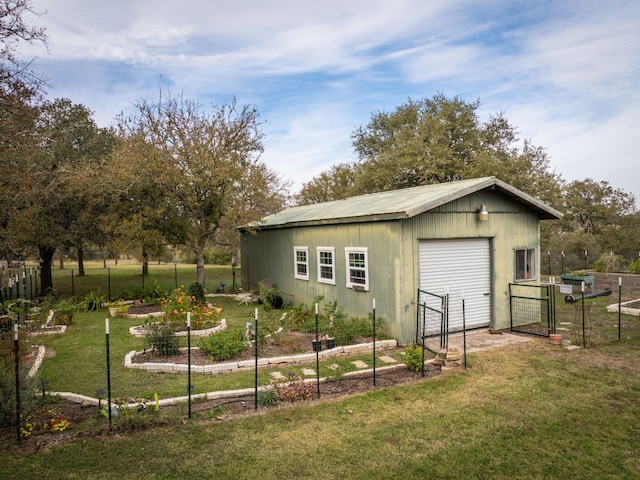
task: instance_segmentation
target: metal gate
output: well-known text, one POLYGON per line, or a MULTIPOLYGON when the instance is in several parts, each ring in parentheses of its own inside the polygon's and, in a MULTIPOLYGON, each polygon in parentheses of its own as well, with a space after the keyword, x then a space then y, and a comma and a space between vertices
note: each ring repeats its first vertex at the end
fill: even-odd
POLYGON ((448 322, 449 318, 448 313, 448 295, 439 295, 418 289, 418 303, 416 323, 416 343, 436 354, 438 349, 434 342, 427 342, 428 339, 435 340, 439 345, 439 349, 444 349, 448 348, 448 333, 449 329, 448 322))
POLYGON ((547 337, 551 334, 556 333, 555 298, 555 290, 553 285, 541 285, 509 284, 510 308, 510 326, 511 331, 528 334, 547 337))

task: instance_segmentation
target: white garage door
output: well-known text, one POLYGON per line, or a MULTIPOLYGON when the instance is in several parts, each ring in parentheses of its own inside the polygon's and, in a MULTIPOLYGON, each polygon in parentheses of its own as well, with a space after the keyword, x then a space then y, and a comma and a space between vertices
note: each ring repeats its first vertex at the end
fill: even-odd
POLYGON ((490 326, 490 255, 489 240, 485 238, 474 239, 437 240, 420 242, 419 249, 420 275, 420 289, 438 295, 449 293, 449 331, 462 330, 463 323, 462 308, 462 299, 464 295, 465 307, 465 321, 466 329, 490 326))

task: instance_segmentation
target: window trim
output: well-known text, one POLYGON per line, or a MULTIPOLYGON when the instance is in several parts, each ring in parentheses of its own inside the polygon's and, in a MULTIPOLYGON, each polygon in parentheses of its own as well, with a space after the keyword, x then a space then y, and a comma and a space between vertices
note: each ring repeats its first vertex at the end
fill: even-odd
POLYGON ((534 281, 538 279, 537 264, 537 247, 527 247, 523 248, 518 248, 514 249, 514 278, 515 282, 523 282, 534 281), (524 269, 519 269, 519 261, 518 256, 520 252, 524 252, 524 259, 525 265, 524 269), (524 275, 520 275, 520 270, 524 271, 524 275))
POLYGON ((361 289, 365 291, 369 291, 369 272, 368 247, 345 247, 346 280, 346 288, 357 289, 361 289), (362 268, 358 267, 352 267, 350 264, 350 254, 364 254, 364 265, 362 268), (364 273, 364 283, 353 282, 351 278, 351 269, 356 269, 364 273))
POLYGON ((318 283, 330 284, 331 285, 336 285, 336 266, 335 247, 317 247, 317 279, 318 283), (331 253, 331 263, 329 264, 321 262, 321 255, 324 253, 331 253), (322 277, 322 273, 323 267, 329 267, 331 270, 331 278, 326 278, 322 277))
POLYGON ((309 273, 309 248, 305 246, 294 246, 294 279, 307 280, 307 282, 310 278, 309 273), (301 265, 305 265, 306 274, 299 273, 298 266, 301 265), (299 252, 305 254, 305 261, 299 261, 298 256, 299 252))

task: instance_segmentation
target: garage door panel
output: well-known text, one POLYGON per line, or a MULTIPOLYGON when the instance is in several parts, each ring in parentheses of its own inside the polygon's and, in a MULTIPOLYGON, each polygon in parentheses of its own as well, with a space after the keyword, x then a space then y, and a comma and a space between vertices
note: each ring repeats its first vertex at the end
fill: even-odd
POLYGON ((439 295, 449 294, 449 324, 450 330, 457 330, 462 329, 462 301, 464 297, 466 328, 489 326, 490 322, 490 255, 489 240, 485 238, 479 239, 467 239, 424 241, 419 244, 420 278, 420 289, 439 295))

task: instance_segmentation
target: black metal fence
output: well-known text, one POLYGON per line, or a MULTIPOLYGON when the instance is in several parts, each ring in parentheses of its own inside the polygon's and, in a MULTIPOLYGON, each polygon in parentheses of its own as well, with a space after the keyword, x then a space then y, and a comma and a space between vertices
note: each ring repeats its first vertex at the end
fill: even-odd
POLYGON ((33 267, 22 267, 8 268, 3 266, 0 270, 0 303, 12 300, 23 299, 27 299, 32 300, 38 297, 38 291, 40 279, 40 273, 39 268, 33 267))
POLYGON ((433 341, 429 342, 428 340, 438 340, 438 349, 443 349, 448 347, 448 295, 439 295, 419 289, 417 293, 418 303, 416 325, 416 343, 433 352, 437 352, 433 341))
POLYGON ((555 290, 553 285, 541 285, 509 284, 510 310, 510 327, 511 331, 528 334, 547 337, 551 334, 556 334, 555 303, 555 290))

